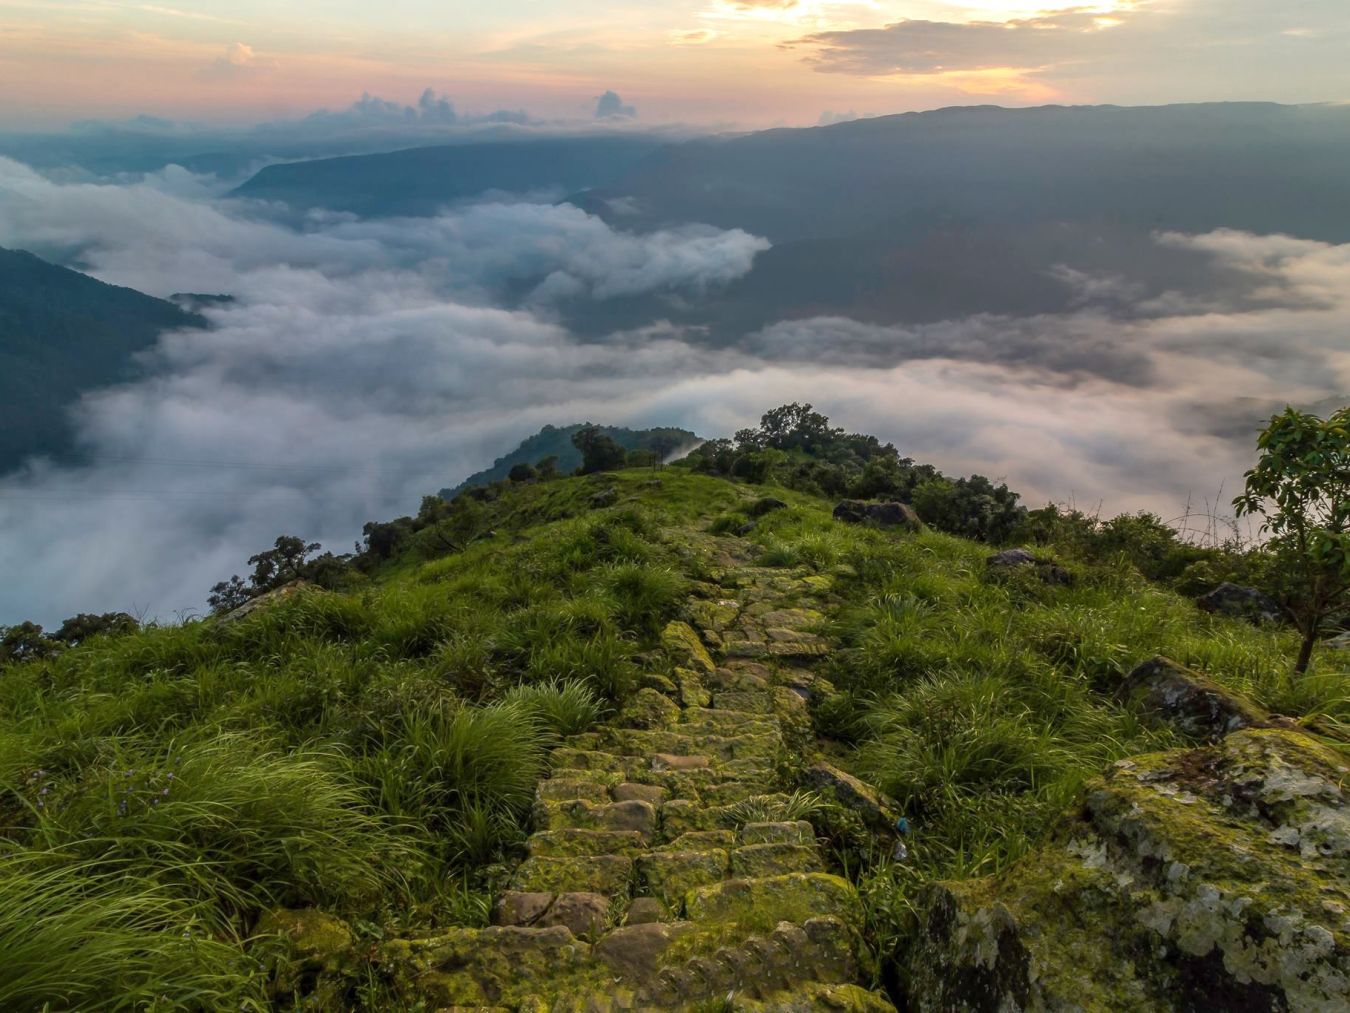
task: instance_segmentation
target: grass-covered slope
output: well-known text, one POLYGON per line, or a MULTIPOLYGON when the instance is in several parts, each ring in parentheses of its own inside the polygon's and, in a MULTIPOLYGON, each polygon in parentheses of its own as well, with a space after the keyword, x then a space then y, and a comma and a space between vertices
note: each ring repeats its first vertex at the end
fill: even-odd
MULTIPOLYGON (((496 459, 492 466, 471 475, 453 488, 442 490, 440 495, 449 500, 467 490, 507 479, 513 466, 520 465, 533 466, 548 458, 555 458, 555 468, 562 473, 570 473, 583 465, 582 454, 571 439, 587 425, 578 423, 561 427, 549 425, 522 441, 516 449, 496 459)), ((636 430, 623 427, 598 426, 600 434, 609 437, 626 450, 651 450, 663 458, 672 452, 693 448, 702 441, 691 431, 670 427, 636 430)))
MULTIPOLYGON (((1076 575, 1072 586, 991 576, 984 545, 929 531, 906 535, 835 522, 829 499, 667 468, 508 486, 485 504, 492 532, 457 552, 426 533, 348 592, 301 590, 235 620, 217 619, 94 639, 52 657, 0 669, 0 953, 0 1008, 262 1007, 295 1002, 324 971, 328 1008, 388 1008, 399 985, 371 958, 388 941, 483 925, 521 856, 536 791, 559 737, 607 728, 638 691, 673 675, 660 635, 670 619, 712 615, 749 561, 814 589, 812 633, 830 649, 807 660, 816 733, 827 755, 895 796, 915 828, 905 862, 836 813, 816 812, 839 869, 855 878, 866 903, 865 946, 880 959, 877 983, 902 988, 893 968, 913 927, 912 904, 925 883, 999 873, 1036 844, 1089 778, 1115 758, 1169 747, 1176 740, 1119 701, 1114 690, 1137 661, 1164 653, 1284 714, 1350 719, 1345 669, 1329 651, 1302 681, 1288 677, 1293 634, 1209 616, 1124 566, 1064 562, 1076 575), (355 940, 338 963, 294 962, 263 915, 276 908, 320 909, 344 920, 355 940), (761 515, 754 504, 769 493, 786 506, 761 515)), ((807 755, 799 748, 781 758, 788 782, 807 755)))
POLYGON ((28 252, 0 249, 0 473, 15 467, 25 456, 66 454, 72 449, 66 412, 83 392, 125 380, 135 374, 134 354, 149 347, 163 330, 202 325, 202 320, 175 305, 129 289, 108 285, 82 274, 46 262, 28 252))

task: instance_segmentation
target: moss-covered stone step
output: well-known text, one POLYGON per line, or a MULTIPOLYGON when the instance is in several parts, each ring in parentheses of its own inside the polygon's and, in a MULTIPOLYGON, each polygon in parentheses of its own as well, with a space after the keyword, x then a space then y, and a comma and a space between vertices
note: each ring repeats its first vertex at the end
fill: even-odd
POLYGON ((688 892, 693 889, 720 881, 726 877, 730 868, 729 852, 723 849, 699 850, 657 850, 636 858, 638 877, 637 892, 642 895, 660 898, 668 908, 678 913, 688 892))
POLYGON ((555 776, 538 783, 536 790, 536 799, 542 801, 560 801, 577 799, 595 802, 608 802, 612 800, 610 785, 587 778, 572 776, 555 776))
POLYGON ((634 859, 621 855, 530 857, 518 867, 511 879, 512 890, 527 893, 561 893, 582 892, 602 894, 609 897, 627 896, 633 879, 634 859))
POLYGON ((787 921, 800 923, 815 917, 834 916, 853 926, 861 924, 862 912, 861 902, 853 887, 845 879, 826 873, 793 873, 763 878, 733 879, 691 891, 685 900, 689 919, 704 922, 736 922, 746 924, 787 921))
POLYGON ((739 828, 739 842, 744 845, 765 844, 792 844, 815 845, 815 835, 813 826, 808 821, 788 821, 786 822, 760 822, 746 823, 739 828))
POLYGON ((496 926, 484 929, 456 928, 425 939, 394 940, 382 945, 376 959, 410 1007, 419 1003, 430 1008, 464 1006, 475 1008, 518 1005, 538 989, 540 982, 550 982, 555 989, 576 993, 599 992, 604 979, 603 971, 591 958, 591 945, 577 939, 564 925, 547 928, 496 926))
POLYGON ((756 734, 778 731, 777 723, 770 715, 745 711, 724 710, 719 708, 686 709, 680 723, 675 726, 675 730, 693 734, 725 735, 729 734, 756 734))
POLYGON ((535 825, 542 830, 582 829, 599 830, 637 831, 649 839, 656 835, 657 828, 657 808, 650 803, 638 800, 609 803, 593 803, 582 800, 556 801, 545 801, 536 802, 534 809, 535 825))
POLYGON ((716 735, 689 733, 676 729, 667 730, 613 729, 609 734, 609 740, 614 748, 626 755, 637 757, 650 757, 654 755, 695 755, 724 760, 746 757, 774 757, 781 751, 783 746, 781 734, 775 723, 770 730, 754 734, 716 735))
POLYGON ((688 1003, 730 996, 760 999, 785 995, 810 984, 844 984, 856 981, 861 970, 854 954, 852 931, 839 918, 812 918, 799 925, 785 921, 765 932, 735 940, 734 934, 719 946, 717 935, 703 930, 679 939, 663 953, 663 968, 638 990, 637 1001, 643 1008, 666 1009, 688 1008, 688 1003))
POLYGON ((714 829, 714 830, 686 832, 664 844, 658 846, 656 850, 665 851, 692 850, 702 850, 718 848, 728 851, 736 846, 737 840, 735 832, 729 829, 714 829))
POLYGON ((713 709, 752 713, 766 715, 773 713, 774 705, 772 694, 765 690, 727 690, 713 692, 713 709))
POLYGON ((551 764, 556 776, 561 776, 561 771, 578 771, 611 773, 628 777, 633 771, 642 769, 646 764, 639 758, 593 749, 580 749, 564 746, 554 749, 551 755, 551 764))
POLYGON ((735 849, 732 853, 731 876, 741 878, 771 876, 794 872, 824 872, 824 866, 816 847, 787 843, 759 843, 735 849))
MULTIPOLYGON (((670 840, 688 831, 704 831, 722 829, 737 829, 744 821, 739 802, 727 805, 712 805, 681 799, 673 799, 664 804, 661 813, 661 831, 663 839, 670 840)), ((784 803, 790 800, 786 794, 757 792, 748 797, 763 800, 765 804, 784 803)))
POLYGON ((762 1000, 737 1000, 736 1007, 738 1013, 823 1013, 893 1013, 895 1007, 881 995, 853 984, 806 983, 784 992, 775 993, 762 1000))
POLYGON ((646 838, 639 831, 618 831, 566 828, 557 830, 543 831, 533 834, 526 843, 528 855, 540 857, 564 857, 614 854, 632 857, 646 848, 646 838))
POLYGON ((493 920, 496 925, 546 928, 562 925, 580 939, 595 939, 607 929, 611 920, 612 905, 611 898, 603 894, 584 892, 570 892, 562 893, 507 891, 498 899, 493 912, 493 920))

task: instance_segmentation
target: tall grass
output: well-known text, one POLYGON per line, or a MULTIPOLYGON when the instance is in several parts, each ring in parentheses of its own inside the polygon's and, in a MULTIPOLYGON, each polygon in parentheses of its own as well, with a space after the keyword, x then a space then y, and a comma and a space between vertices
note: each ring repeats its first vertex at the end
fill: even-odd
POLYGON ((74 1009, 101 1010, 262 1008, 262 983, 238 947, 215 938, 199 907, 144 879, 144 871, 135 861, 112 864, 73 862, 63 853, 0 854, 0 1010, 74 1009))
POLYGON ((408 848, 385 820, 372 811, 359 785, 344 773, 346 762, 336 754, 313 749, 278 752, 242 733, 221 733, 152 746, 132 741, 113 750, 102 764, 40 798, 31 838, 37 847, 78 856, 85 863, 134 868, 148 881, 172 886, 176 894, 207 902, 224 915, 247 918, 271 904, 358 906, 397 884, 398 869, 409 861, 408 848))

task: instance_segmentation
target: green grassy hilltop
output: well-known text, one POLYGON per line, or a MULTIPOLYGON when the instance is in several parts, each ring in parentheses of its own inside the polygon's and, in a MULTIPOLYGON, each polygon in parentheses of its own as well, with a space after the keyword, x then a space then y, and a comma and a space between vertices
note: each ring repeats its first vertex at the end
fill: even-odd
MULTIPOLYGON (((1289 674, 1299 638, 1289 629, 1206 614, 1173 588, 1226 565, 1218 555, 1194 555, 1187 578, 1149 579, 1135 546, 1110 553, 1056 528, 1035 549, 1063 578, 988 567, 990 544, 947 533, 844 523, 831 516, 837 498, 805 490, 771 462, 751 477, 708 474, 716 447, 682 466, 502 484, 427 512, 376 553, 339 565, 342 579, 288 586, 235 613, 177 625, 116 631, 0 665, 0 1009, 580 1008, 581 989, 657 1009, 656 985, 758 952, 743 933, 785 933, 800 920, 822 955, 802 976, 762 954, 735 972, 780 980, 696 1008, 882 1009, 887 1001, 933 1009, 909 963, 934 884, 988 884, 1046 841, 1113 761, 1196 745, 1119 690, 1135 666, 1159 654, 1202 672, 1262 710, 1313 723, 1329 756, 1350 713, 1348 666, 1327 647, 1304 677, 1289 674), (588 929, 490 929, 509 899, 558 895, 606 898, 588 929), (908 825, 902 843, 804 775, 821 759, 879 789, 908 825), (751 919, 758 882, 793 912, 751 919), (631 836, 585 852, 563 844, 589 834, 631 836), (802 820, 816 851, 772 836, 802 820), (487 961, 505 961, 525 984, 504 987, 487 961)), ((1031 540, 1027 525, 1001 541, 1031 540)))

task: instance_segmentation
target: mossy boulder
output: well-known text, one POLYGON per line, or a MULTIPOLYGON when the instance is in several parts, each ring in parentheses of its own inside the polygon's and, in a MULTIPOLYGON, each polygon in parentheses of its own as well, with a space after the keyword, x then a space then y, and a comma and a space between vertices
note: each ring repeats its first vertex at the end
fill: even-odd
POLYGON ((1350 760, 1312 738, 1286 728, 1240 731, 1211 746, 1143 756, 1117 763, 1104 778, 1088 786, 1083 807, 1068 816, 1047 845, 998 878, 932 885, 920 898, 921 928, 910 958, 910 1004, 915 1010, 984 1009, 1174 1009, 1342 1010, 1350 991, 1350 819, 1345 792, 1350 760))
POLYGON ((1167 658, 1155 657, 1135 668, 1126 678, 1119 691, 1122 701, 1151 717, 1156 722, 1169 725, 1188 737, 1199 741, 1214 741, 1236 730, 1271 726, 1272 717, 1251 700, 1167 658))
POLYGON ((661 636, 662 645, 677 666, 693 669, 703 675, 713 675, 716 666, 696 631, 686 623, 672 620, 664 629, 661 636))

